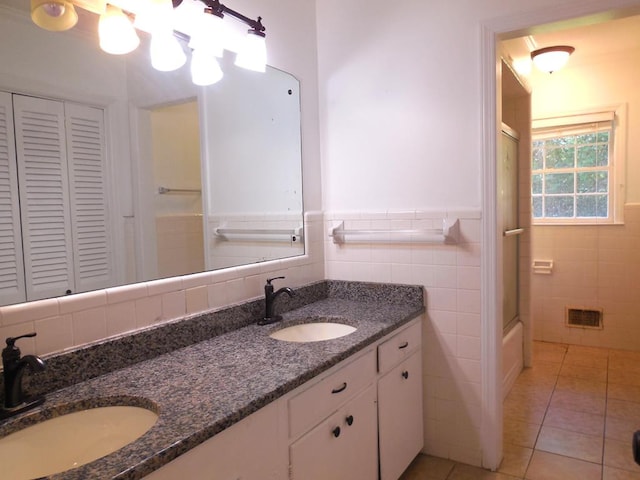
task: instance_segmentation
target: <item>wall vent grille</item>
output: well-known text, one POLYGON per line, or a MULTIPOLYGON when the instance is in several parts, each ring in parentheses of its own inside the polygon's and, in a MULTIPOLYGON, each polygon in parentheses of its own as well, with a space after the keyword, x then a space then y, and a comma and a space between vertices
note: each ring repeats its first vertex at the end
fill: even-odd
POLYGON ((603 329, 602 317, 603 319, 603 313, 601 309, 586 309, 571 307, 566 307, 566 322, 567 326, 572 327, 603 329))

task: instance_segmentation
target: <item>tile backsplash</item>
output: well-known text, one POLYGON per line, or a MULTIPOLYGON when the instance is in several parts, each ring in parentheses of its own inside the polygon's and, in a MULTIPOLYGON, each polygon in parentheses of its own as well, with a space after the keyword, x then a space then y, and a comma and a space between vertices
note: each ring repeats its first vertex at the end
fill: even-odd
POLYGON ((0 339, 36 331, 38 335, 34 338, 21 339, 19 346, 24 354, 31 353, 44 355, 87 344, 175 319, 190 314, 212 309, 217 309, 262 296, 266 277, 286 275, 285 285, 293 287, 324 279, 324 264, 322 234, 322 213, 309 211, 305 215, 306 241, 306 254, 302 256, 226 269, 127 285, 74 295, 0 307, 0 339))

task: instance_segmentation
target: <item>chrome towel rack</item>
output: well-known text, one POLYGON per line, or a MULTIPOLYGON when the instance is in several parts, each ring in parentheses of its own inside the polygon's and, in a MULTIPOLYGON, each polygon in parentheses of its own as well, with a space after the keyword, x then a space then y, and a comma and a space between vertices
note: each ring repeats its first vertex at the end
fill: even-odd
POLYGON ((170 188, 162 186, 158 186, 158 194, 169 194, 173 193, 180 194, 199 194, 201 193, 201 189, 184 189, 170 188))
POLYGON ((426 229, 404 229, 400 230, 386 229, 373 229, 369 230, 363 229, 345 229, 343 220, 329 229, 329 234, 335 244, 354 243, 434 243, 457 244, 459 240, 459 219, 455 218, 444 218, 442 221, 442 228, 426 229))
POLYGON ((248 229, 239 228, 217 227, 214 230, 214 234, 227 240, 235 239, 248 240, 288 241, 297 242, 303 241, 303 234, 304 230, 302 226, 297 228, 279 229, 276 228, 272 229, 248 228, 248 229))

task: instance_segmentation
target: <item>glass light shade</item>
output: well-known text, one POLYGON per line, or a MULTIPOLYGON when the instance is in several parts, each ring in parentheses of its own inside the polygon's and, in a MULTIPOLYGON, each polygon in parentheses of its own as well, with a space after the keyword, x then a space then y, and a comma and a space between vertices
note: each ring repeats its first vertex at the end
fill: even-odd
POLYGON ((177 69, 184 65, 186 61, 186 55, 180 44, 173 33, 157 34, 152 36, 150 44, 150 53, 152 66, 157 70, 162 71, 172 71, 177 69))
POLYGON ((67 30, 75 26, 78 20, 78 16, 72 3, 67 0, 31 0, 31 18, 35 24, 44 29, 52 31, 62 31, 67 30))
POLYGON ((531 53, 531 58, 535 66, 542 71, 552 73, 558 70, 564 66, 575 49, 569 46, 554 46, 536 50, 531 53))
POLYGON ((200 86, 204 86, 211 85, 219 81, 223 78, 223 73, 215 56, 206 50, 205 51, 197 49, 193 51, 191 62, 191 73, 193 83, 200 86))
POLYGON ((191 36, 189 47, 195 50, 205 50, 220 58, 223 56, 223 51, 225 43, 226 33, 224 22, 222 18, 216 15, 207 13, 201 13, 198 17, 194 31, 191 36))
POLYGON ((251 30, 250 30, 246 36, 242 45, 236 56, 235 65, 246 69, 264 73, 266 70, 267 56, 265 38, 263 35, 251 30))
POLYGON ((172 0, 143 0, 139 9, 136 14, 135 23, 135 27, 141 30, 154 34, 163 34, 171 31, 172 33, 174 28, 173 21, 173 9, 172 0))
POLYGON ((98 28, 99 32, 100 46, 102 50, 108 53, 117 55, 126 54, 134 50, 138 47, 140 40, 129 18, 123 13, 121 9, 108 4, 105 13, 100 16, 98 28))

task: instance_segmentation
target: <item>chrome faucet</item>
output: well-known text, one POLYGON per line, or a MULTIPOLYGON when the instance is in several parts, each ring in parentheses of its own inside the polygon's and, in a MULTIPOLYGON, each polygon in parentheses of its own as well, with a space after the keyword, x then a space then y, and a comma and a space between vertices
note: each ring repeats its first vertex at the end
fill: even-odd
POLYGON ((2 352, 4 383, 4 404, 0 412, 0 418, 14 415, 23 411, 41 404, 44 402, 44 397, 25 397, 22 390, 22 378, 27 367, 28 367, 34 372, 39 372, 45 370, 45 363, 40 357, 33 355, 26 355, 21 357, 20 349, 14 344, 18 339, 37 336, 35 332, 17 337, 10 337, 6 339, 6 346, 2 352))
POLYGON ((295 293, 290 287, 284 287, 274 292, 274 288, 271 282, 278 279, 284 279, 285 276, 271 278, 266 280, 266 284, 264 288, 265 294, 265 317, 257 323, 260 325, 265 325, 277 322, 283 318, 279 315, 274 316, 274 303, 277 297, 282 294, 285 293, 291 297, 295 295, 295 293))

